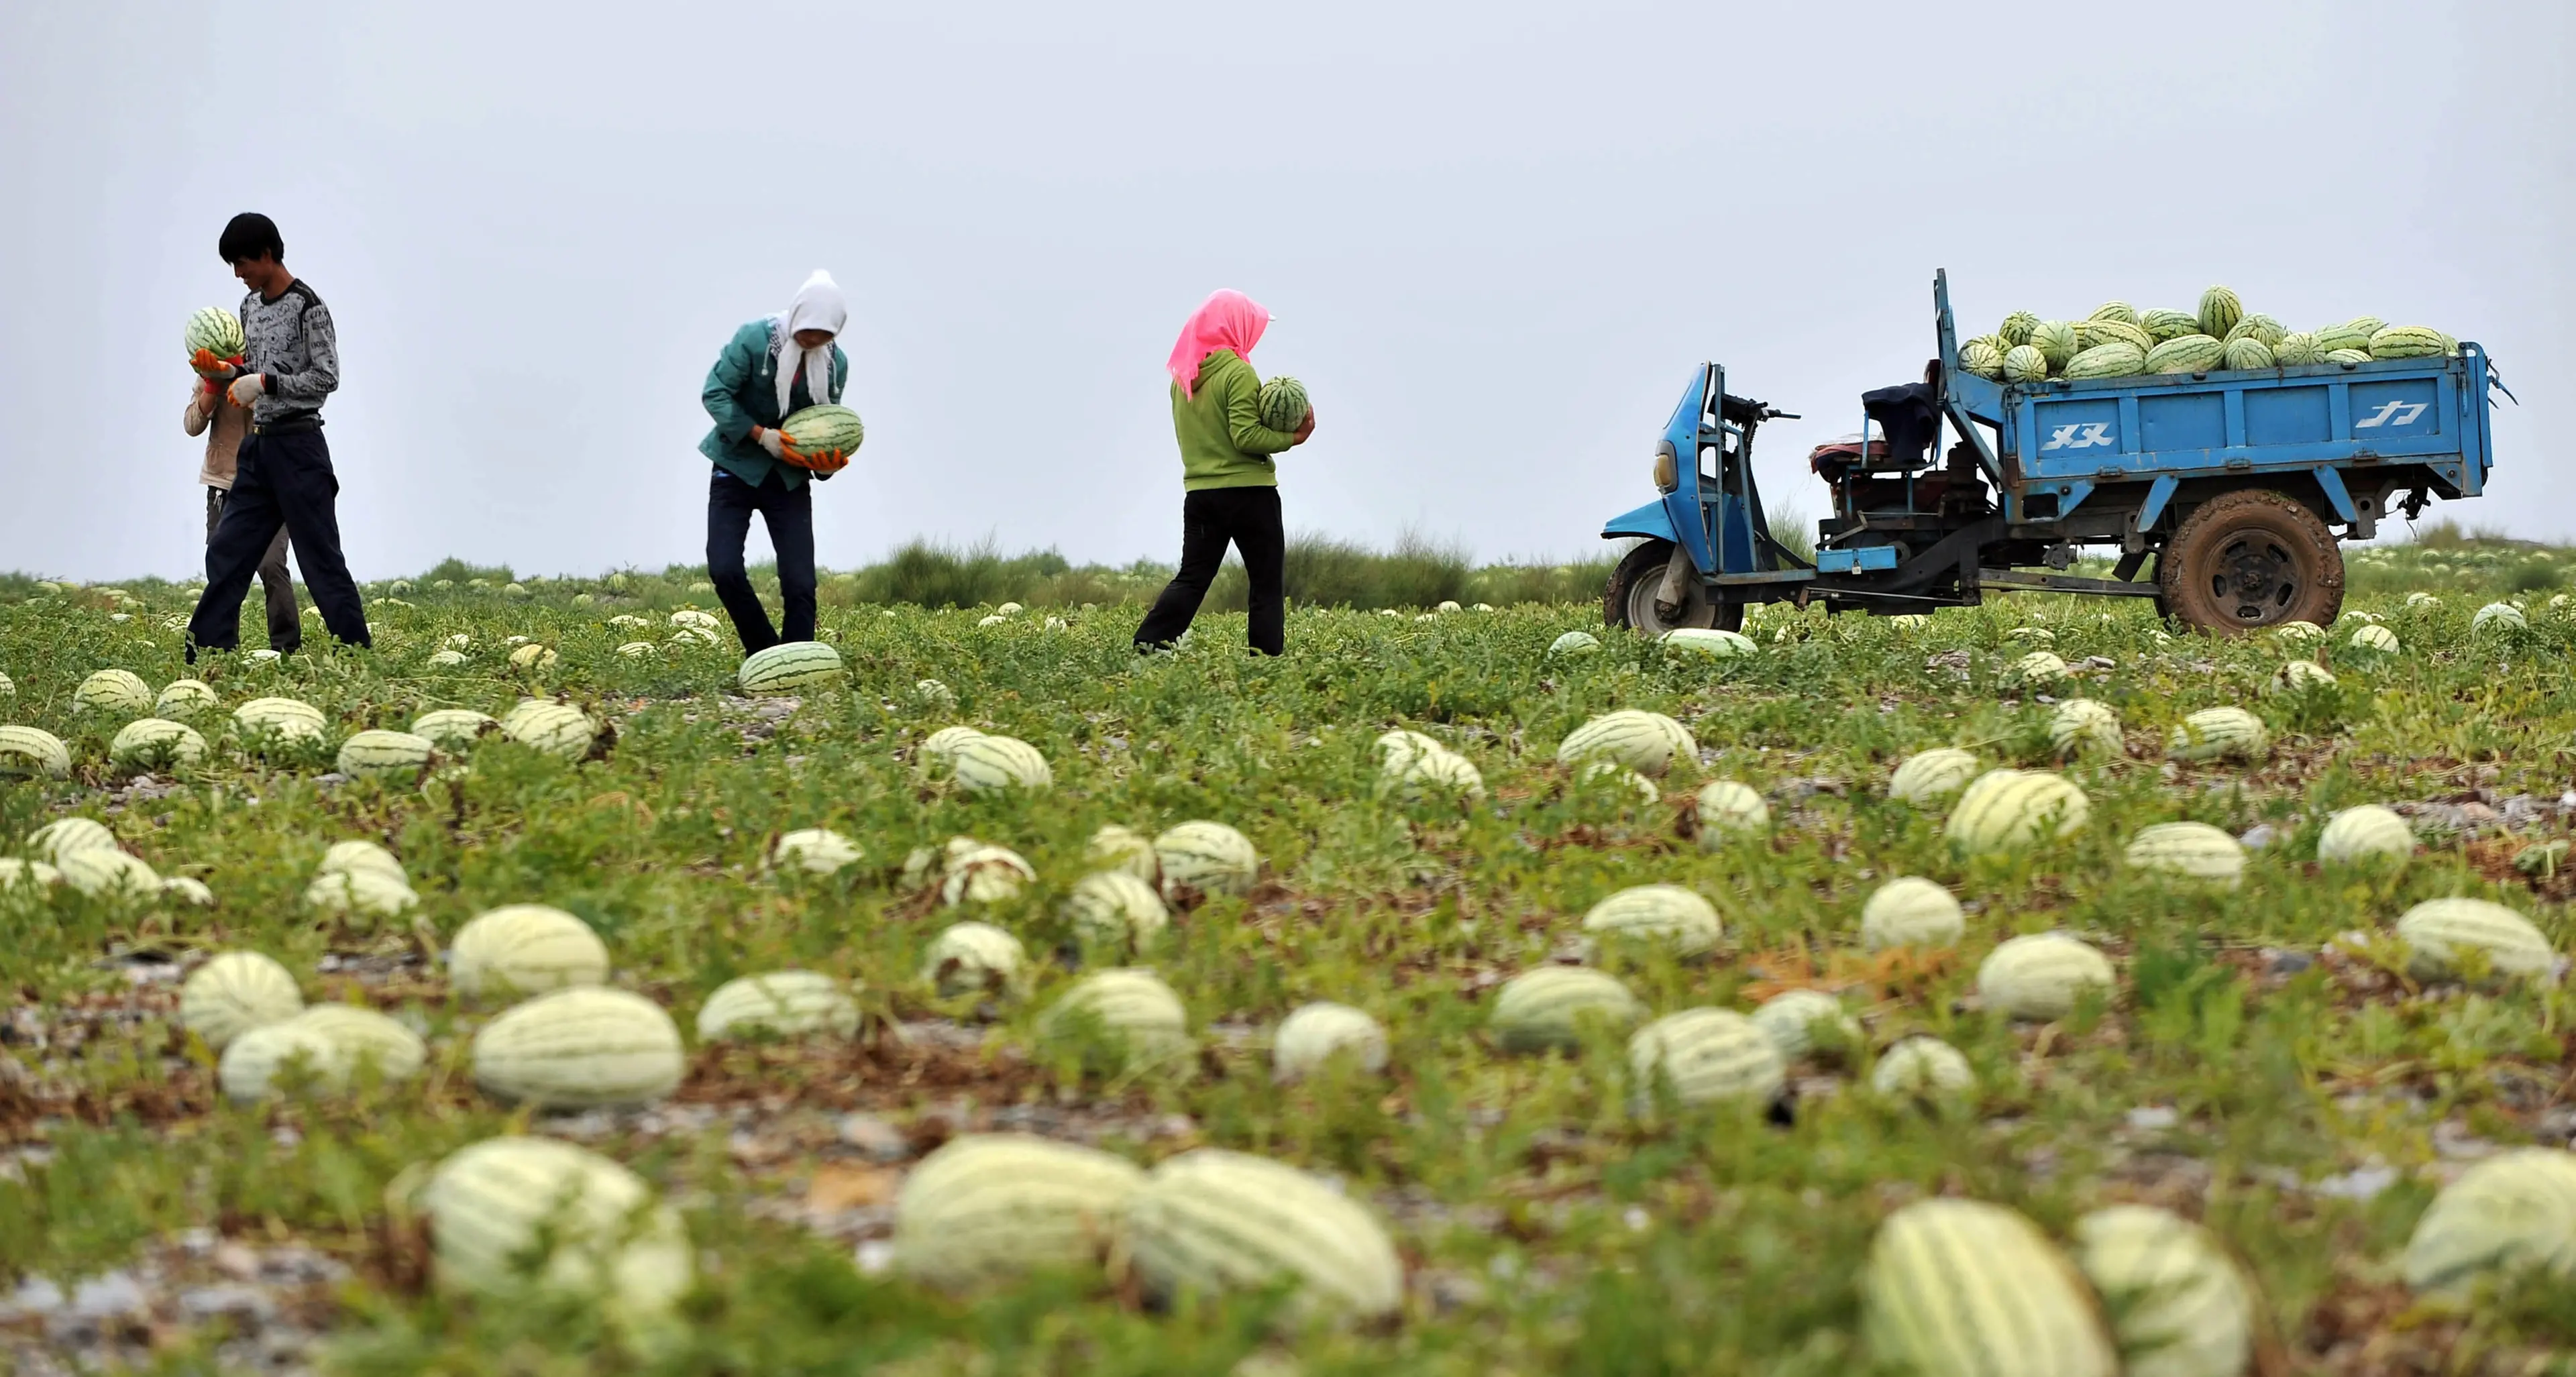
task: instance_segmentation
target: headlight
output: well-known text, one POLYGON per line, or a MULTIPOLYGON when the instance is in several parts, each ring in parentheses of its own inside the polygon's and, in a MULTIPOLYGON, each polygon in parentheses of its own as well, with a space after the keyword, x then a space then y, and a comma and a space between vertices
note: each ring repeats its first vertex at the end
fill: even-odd
POLYGON ((1674 455, 1668 450, 1657 453, 1653 463, 1653 479, 1658 490, 1667 493, 1675 491, 1678 485, 1677 463, 1674 455))

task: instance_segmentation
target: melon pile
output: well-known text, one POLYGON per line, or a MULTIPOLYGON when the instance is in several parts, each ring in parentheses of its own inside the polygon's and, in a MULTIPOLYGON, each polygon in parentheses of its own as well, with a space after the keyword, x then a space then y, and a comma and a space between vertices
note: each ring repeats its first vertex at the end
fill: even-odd
POLYGON ((2395 326, 2369 316, 2295 331, 2269 315, 2247 311, 2235 291, 2215 284, 2204 291, 2194 309, 2137 308, 2124 301, 2106 301, 2081 319, 2042 319, 2027 311, 2012 312, 1994 332, 1959 341, 1959 366, 1978 377, 2010 383, 2158 375, 2184 375, 2457 355, 2457 339, 2424 326, 2395 326))

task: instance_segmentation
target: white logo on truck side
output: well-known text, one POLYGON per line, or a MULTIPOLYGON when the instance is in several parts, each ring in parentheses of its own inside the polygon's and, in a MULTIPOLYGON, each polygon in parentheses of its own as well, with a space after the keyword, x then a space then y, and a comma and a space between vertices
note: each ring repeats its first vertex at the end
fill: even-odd
POLYGON ((2110 447, 2116 442, 2109 433, 2110 423, 2080 423, 2060 426, 2054 429, 2049 440, 2042 446, 2042 450, 2077 449, 2097 446, 2110 447))
POLYGON ((2429 404, 2391 401, 2382 405, 2375 413, 2354 423, 2355 429, 2374 428, 2384 425, 2404 426, 2412 423, 2428 408, 2429 404))

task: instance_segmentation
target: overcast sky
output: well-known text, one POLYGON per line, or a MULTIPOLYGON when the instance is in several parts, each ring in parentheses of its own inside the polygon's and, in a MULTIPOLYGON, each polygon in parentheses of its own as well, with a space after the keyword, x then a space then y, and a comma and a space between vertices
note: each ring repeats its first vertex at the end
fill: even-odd
POLYGON ((2152 6, 1661 4, 940 5, 146 4, 89 0, 0 6, 1 368, 13 421, 0 432, 0 567, 93 580, 202 567, 198 446, 179 430, 186 313, 240 298, 213 244, 231 212, 266 210, 339 323, 345 381, 328 409, 348 558, 362 578, 416 572, 448 554, 555 574, 703 558, 705 369, 739 323, 781 309, 810 268, 831 269, 852 300, 850 400, 869 425, 865 450, 816 500, 821 562, 850 567, 920 535, 1111 561, 1177 556, 1179 488, 1162 364, 1181 319, 1213 287, 1242 288, 1279 316, 1253 361, 1309 382, 1320 428, 1280 466, 1289 526, 1381 543, 1409 526, 1493 558, 1585 554, 1605 517, 1646 500, 1652 440, 1700 360, 1726 363, 1732 389, 1805 414, 1761 434, 1771 506, 1820 508, 1805 449, 1855 427, 1861 389, 1914 378, 1932 346, 1930 278, 1944 266, 1971 331, 2016 308, 2077 317, 2105 298, 2188 308, 2211 280, 2298 328, 2366 313, 2483 341, 2523 403, 2498 412, 2491 495, 2451 514, 2532 537, 2576 538, 2576 456, 2552 439, 2573 421, 2576 7, 2565 0, 2152 6))

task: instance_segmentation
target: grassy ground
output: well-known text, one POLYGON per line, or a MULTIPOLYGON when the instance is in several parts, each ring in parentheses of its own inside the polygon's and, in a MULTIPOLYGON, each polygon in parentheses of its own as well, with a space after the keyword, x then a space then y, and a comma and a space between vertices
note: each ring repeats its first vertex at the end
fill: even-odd
POLYGON ((1924 626, 1769 610, 1750 659, 1714 664, 1613 636, 1595 656, 1550 660, 1552 639, 1598 623, 1597 604, 1489 596, 1502 610, 1427 616, 1299 609, 1284 660, 1247 659, 1240 616, 1211 615, 1177 656, 1137 661, 1126 642, 1154 576, 981 626, 988 609, 878 608, 866 574, 828 581, 824 633, 849 663, 849 689, 785 701, 734 697, 730 648, 613 654, 694 600, 692 573, 500 587, 508 571, 453 571, 371 591, 378 649, 202 668, 225 706, 280 693, 320 706, 339 736, 451 705, 501 712, 526 692, 567 694, 617 729, 605 758, 572 765, 488 738, 458 767, 397 787, 330 775, 327 755, 266 765, 225 749, 199 773, 138 779, 105 761, 114 723, 73 711, 74 686, 101 667, 175 680, 183 588, 51 589, 0 579, 0 720, 46 727, 72 746, 74 780, 0 784, 0 850, 67 812, 100 818, 159 872, 204 879, 215 907, 128 905, 57 890, 0 909, 0 1362, 126 1361, 145 1371, 578 1372, 636 1367, 580 1305, 457 1303, 424 1290, 418 1240, 386 1226, 384 1187, 401 1170, 503 1130, 567 1135, 632 1165, 681 1205, 704 1261, 689 1340, 661 1369, 765 1374, 1278 1371, 1443 1373, 1866 1372, 1855 1277, 1875 1223, 1906 1200, 1948 1192, 2012 1204, 2052 1231, 2104 1201, 2154 1201, 2206 1221, 2252 1268, 2276 1371, 2524 1373, 2576 1347, 2576 1306, 2538 1286, 2452 1307, 2407 1295, 2393 1261, 2439 1183, 2497 1145, 2568 1142, 2569 995, 2553 986, 2418 986, 2385 932, 2418 899, 2474 893, 2517 907, 2563 948, 2569 876, 2525 854, 2568 831, 2576 617, 2549 602, 2569 555, 2468 542, 2361 556, 2353 606, 2383 617, 2404 648, 2385 660, 2267 638, 2160 641, 2141 606, 2036 599, 1940 613, 1924 626), (1150 1162, 1208 1143, 1268 1154, 1339 1178, 1388 1225, 1409 1267, 1400 1323, 1272 1341, 1273 1296, 1157 1308, 1095 1271, 960 1297, 927 1292, 880 1270, 901 1174, 945 1137, 996 1127, 1046 1133, 1150 1162), (899 873, 907 852, 966 833, 1025 853, 1041 881, 987 916, 1051 954, 1091 831, 1207 817, 1242 828, 1265 858, 1257 889, 1200 902, 1145 959, 1179 991, 1205 1048, 1193 1079, 1088 1080, 1035 1045, 1035 1015, 1076 973, 1049 959, 1028 999, 961 1008, 920 985, 921 950, 955 916, 899 873), (434 953, 475 912, 519 900, 566 907, 603 935, 626 984, 679 1017, 736 974, 796 965, 858 980, 875 1031, 855 1043, 696 1050, 682 1091, 654 1109, 536 1117, 475 1093, 465 1042, 491 1010, 452 998, 434 953), (1865 1046, 1795 1067, 1791 1108, 1634 1119, 1617 1038, 1570 1057, 1506 1057, 1482 1030, 1497 982, 1580 948, 1582 912, 1622 886, 1683 883, 1718 903, 1727 941, 1712 960, 1601 953, 1659 1013, 1820 985, 1866 1024, 1865 1046), (174 1029, 177 977, 204 953, 247 946, 286 962, 308 994, 398 1009, 429 1031, 433 1065, 420 1081, 257 1107, 223 1103, 205 1049, 174 1029), (2128 754, 2069 767, 2093 802, 2086 831, 2037 854, 1962 862, 1931 813, 1884 798, 1891 766, 1921 748, 1962 744, 1993 763, 2045 764, 2047 701, 2006 678, 2035 626, 2125 724, 2128 754), (2096 940, 2120 967, 2118 995, 2049 1025, 2014 1024, 1980 1006, 1974 970, 2002 937, 2061 927, 2096 940), (1568 778, 1552 751, 1572 726, 1621 705, 1671 712, 1698 738, 1654 802, 1568 778), (1316 997, 1362 1006, 1390 1030, 1391 1074, 1276 1086, 1262 1054, 1271 1025, 1316 997), (1023 737, 1047 754, 1057 784, 1044 798, 973 796, 916 777, 913 746, 952 721, 1023 737), (317 919, 298 900, 324 847, 349 836, 390 845, 422 896, 415 923, 317 919), (1971 906, 1962 949, 1919 961, 1864 958, 1857 911, 1878 882, 1930 875, 1971 906), (2124 870, 2120 847, 2143 825, 2189 817, 2259 840, 2241 890, 2216 894, 2124 870), (1402 802, 1377 789, 1371 738, 1397 724, 1433 733, 1479 764, 1492 795, 1473 807, 1402 802), (1873 1050, 1920 1031, 1960 1046, 1979 1076, 1968 1099, 1931 1110, 1868 1093, 1873 1050), (2375 800, 2409 812, 2425 848, 2402 870, 2321 871, 2314 840, 2330 810, 2375 800), (2161 742, 2184 712, 2224 702, 2254 706, 2277 737, 2261 765, 2173 766, 2161 742), (1770 831, 1711 847, 1693 840, 1691 791, 1724 777, 1769 796, 1770 831), (784 829, 824 825, 860 840, 866 862, 827 880, 769 871, 764 849, 784 829), (2263 689, 2288 656, 2322 657, 2340 684, 2288 700, 2263 689), (2519 589, 2529 628, 2472 632, 2471 612, 2519 589), (512 672, 511 636, 551 646, 551 668, 512 672), (464 667, 427 664, 462 635, 464 667))

